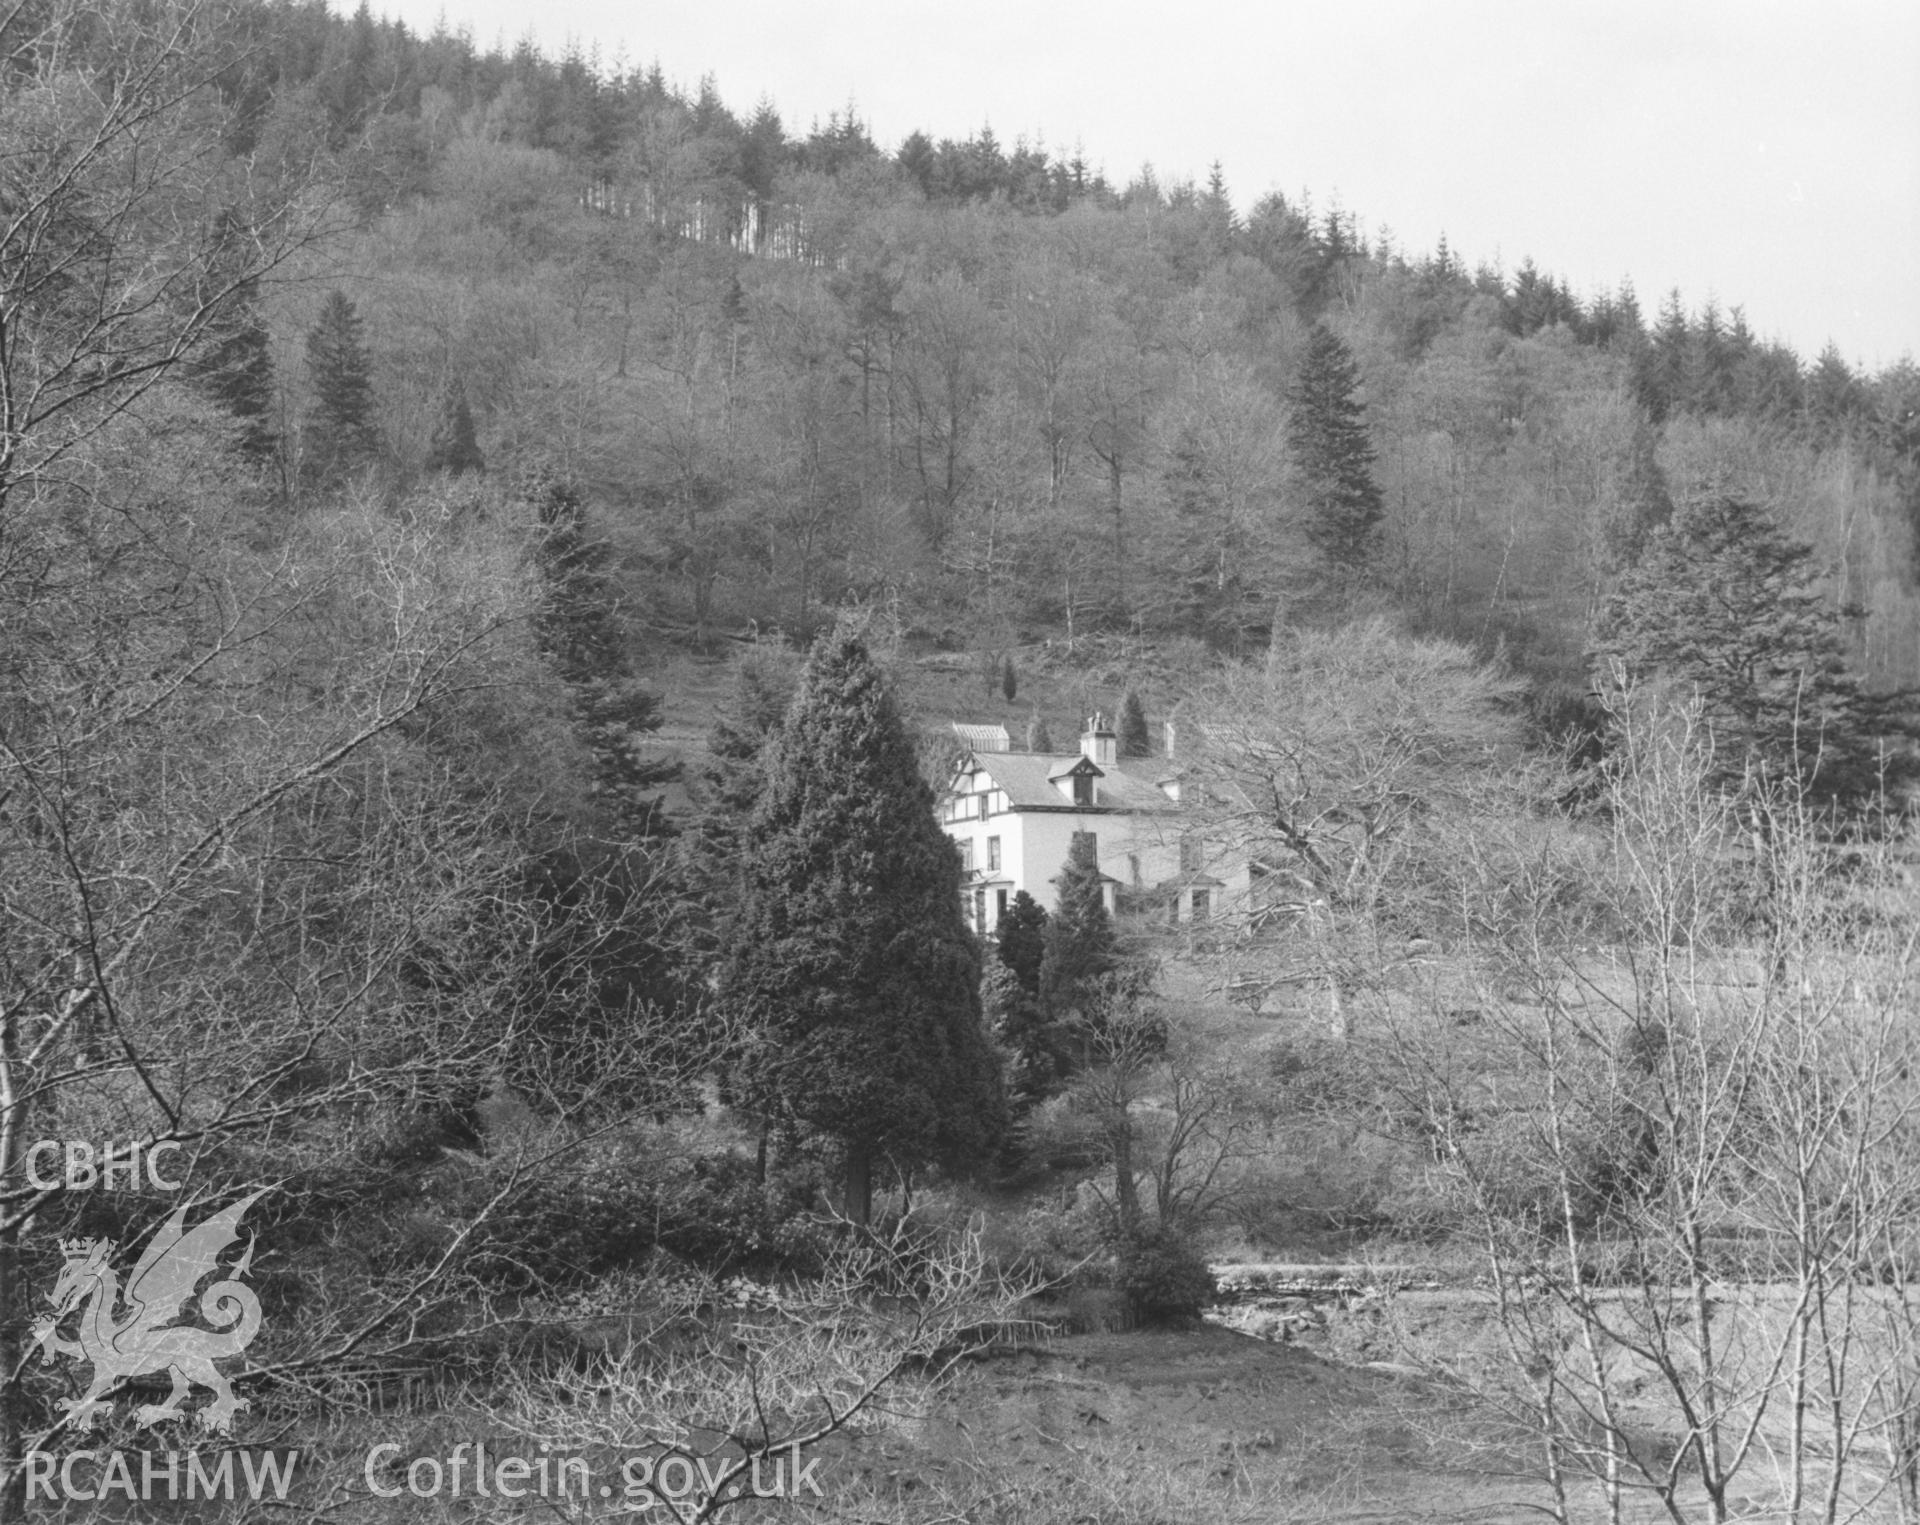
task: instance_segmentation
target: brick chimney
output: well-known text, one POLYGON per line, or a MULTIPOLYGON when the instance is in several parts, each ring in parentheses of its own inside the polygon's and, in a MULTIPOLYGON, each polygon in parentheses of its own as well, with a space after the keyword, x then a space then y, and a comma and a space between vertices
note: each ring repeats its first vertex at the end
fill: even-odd
POLYGON ((1080 739, 1081 754, 1102 769, 1112 769, 1117 763, 1117 736, 1104 714, 1096 712, 1086 723, 1086 728, 1080 739))

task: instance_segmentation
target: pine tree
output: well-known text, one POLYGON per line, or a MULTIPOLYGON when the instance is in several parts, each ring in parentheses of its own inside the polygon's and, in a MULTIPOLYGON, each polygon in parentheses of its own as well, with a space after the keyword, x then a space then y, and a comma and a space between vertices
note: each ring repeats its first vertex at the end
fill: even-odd
POLYGON ((1118 965, 1117 945, 1112 922, 1105 905, 1103 882, 1097 859, 1097 837, 1091 832, 1075 832, 1072 838, 1068 858, 1055 882, 1059 890, 1058 904, 1046 927, 1040 977, 1040 999, 1048 1015, 1057 1020, 1082 1009, 1095 981, 1118 965))
POLYGON ((741 1091, 746 1104, 785 1130, 815 1130, 839 1140, 845 1151, 847 1212, 861 1222, 870 1211, 873 1161, 884 1157, 908 1167, 930 1161, 961 1169, 981 1161, 997 1141, 1004 1109, 997 1067, 981 1016, 979 950, 962 917, 958 854, 937 823, 932 791, 919 769, 914 741, 857 628, 844 621, 817 642, 781 728, 769 745, 762 793, 746 829, 741 902, 722 988, 753 1030, 741 1091))
POLYGON ((539 643, 568 689, 582 738, 595 760, 597 796, 611 825, 627 838, 664 835, 668 830, 656 790, 679 773, 679 763, 658 761, 643 754, 639 738, 662 724, 658 696, 645 689, 635 676, 626 632, 618 616, 619 592, 609 568, 607 547, 584 533, 579 493, 563 481, 538 481, 528 485, 536 513, 546 532, 539 551, 546 592, 535 626, 539 643))
POLYGON ((1863 424, 1869 410, 1870 396, 1863 381, 1855 376, 1835 344, 1829 341, 1807 375, 1805 392, 1807 420, 1822 443, 1831 444, 1847 437, 1863 424))
POLYGON ((1027 751, 1037 753, 1047 753, 1052 751, 1052 743, 1050 733, 1044 720, 1037 711, 1030 717, 1026 731, 1025 742, 1027 751))
POLYGON ((257 465, 271 462, 277 451, 275 378, 268 330, 260 311, 257 281, 247 273, 258 252, 253 232, 238 214, 228 209, 215 218, 210 230, 199 299, 212 313, 201 342, 186 368, 194 381, 239 423, 237 443, 242 454, 257 465))
POLYGON ((314 400, 307 420, 305 451, 307 474, 317 485, 333 484, 375 459, 379 442, 372 420, 373 404, 370 365, 362 338, 361 321, 351 301, 338 289, 330 292, 317 323, 307 336, 306 355, 314 400))
POLYGON ((278 448, 278 434, 274 426, 275 386, 269 336, 250 283, 232 296, 218 320, 210 327, 208 339, 190 369, 197 383, 239 423, 238 443, 242 454, 259 465, 272 461, 278 448))
POLYGON ((443 472, 456 477, 467 471, 485 473, 485 462, 478 445, 475 424, 464 387, 457 386, 451 389, 443 405, 442 417, 436 427, 424 465, 428 472, 443 472))
POLYGON ((708 734, 708 759, 698 770, 700 809, 683 843, 684 876, 699 911, 692 953, 704 962, 721 951, 725 929, 740 902, 744 869, 742 848, 745 826, 764 788, 763 758, 769 740, 778 730, 796 687, 797 664, 779 648, 754 646, 734 666, 735 687, 708 734))
POLYGON ((1674 288, 1663 303, 1657 325, 1636 358, 1634 385, 1639 401, 1651 419, 1658 425, 1685 406, 1689 357, 1693 344, 1693 332, 1678 289, 1674 288))
POLYGON ((1073 1045, 1061 1025, 1050 1018, 1036 996, 1022 987, 1012 970, 997 962, 989 964, 982 983, 982 1005, 989 1026, 1004 1051, 1007 1089, 1013 1109, 1020 1112, 1058 1092, 1060 1084, 1071 1071, 1073 1045))
POLYGON ((1124 758, 1144 758, 1150 756, 1152 751, 1150 730, 1141 700, 1136 692, 1129 690, 1124 697, 1119 727, 1118 747, 1119 755, 1124 758))
POLYGON ((1001 691, 1006 702, 1010 704, 1016 700, 1018 689, 1018 675, 1011 655, 1004 658, 1001 675, 1001 691))
POLYGON ((1601 614, 1593 655, 1598 682, 1608 683, 1616 673, 1634 684, 1665 678, 1697 697, 1715 740, 1720 781, 1735 784, 1751 764, 1820 803, 1861 804, 1875 796, 1884 775, 1897 789, 1913 776, 1912 743, 1917 733, 1908 695, 1869 695, 1845 661, 1838 612, 1820 591, 1821 572, 1809 547, 1791 539, 1763 507, 1722 494, 1690 501, 1653 534, 1601 614))
POLYGON ((1314 327, 1291 396, 1293 409, 1289 424, 1289 442, 1308 510, 1307 533, 1328 562, 1343 570, 1356 571, 1371 559, 1384 510, 1382 495, 1371 474, 1375 453, 1367 431, 1364 406, 1359 399, 1359 371, 1346 344, 1324 323, 1314 327))
POLYGON ((1224 649, 1237 649, 1258 604, 1269 602, 1263 590, 1256 600, 1252 550, 1196 423, 1183 424, 1169 447, 1160 478, 1168 512, 1161 519, 1161 543, 1154 553, 1170 592, 1165 616, 1170 624, 1193 633, 1224 649))
MULTIPOLYGON (((707 758, 696 768, 697 813, 675 843, 675 880, 683 889, 685 918, 677 948, 689 983, 706 984, 714 968, 728 957, 746 881, 745 828, 764 790, 764 764, 771 737, 778 731, 795 690, 799 664, 783 648, 755 645, 735 662, 733 692, 724 702, 707 737, 707 758)), ((744 1023, 729 1025, 723 1020, 724 1041, 717 1063, 721 1099, 732 1106, 743 1098, 743 1057, 752 1042, 744 1023)), ((762 1131, 761 1178, 764 1183, 766 1135, 762 1131)))

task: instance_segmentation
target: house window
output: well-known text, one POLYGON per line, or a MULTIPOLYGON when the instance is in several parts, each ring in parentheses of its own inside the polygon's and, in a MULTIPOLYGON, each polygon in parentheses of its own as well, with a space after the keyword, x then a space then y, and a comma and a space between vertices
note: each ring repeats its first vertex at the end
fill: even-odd
POLYGON ((1008 913, 1009 905, 1009 892, 1005 889, 996 890, 997 910, 997 919, 1004 919, 1008 913))
POLYGON ((1192 903, 1191 920, 1196 923, 1207 921, 1210 916, 1210 890, 1196 887, 1192 892, 1192 903))
POLYGON ((963 871, 972 871, 974 864, 974 844, 970 838, 959 842, 963 871))
POLYGON ((1079 806, 1092 806, 1094 802, 1094 788, 1092 775, 1085 773, 1077 773, 1073 778, 1074 805, 1079 806))
POLYGON ((987 869, 991 872, 997 872, 1002 868, 1001 838, 997 836, 987 838, 987 869))
POLYGON ((974 915, 975 929, 983 938, 987 933, 986 921, 986 895, 984 889, 974 891, 974 915))
POLYGON ((990 795, 983 792, 978 798, 978 811, 980 819, 985 819, 989 815, 990 795))

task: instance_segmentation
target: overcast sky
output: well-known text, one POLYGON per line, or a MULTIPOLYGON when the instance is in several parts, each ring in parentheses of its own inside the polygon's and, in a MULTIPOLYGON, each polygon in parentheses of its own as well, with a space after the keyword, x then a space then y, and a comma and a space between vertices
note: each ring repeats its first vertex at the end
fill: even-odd
POLYGON ((1443 234, 1465 260, 1533 258, 1584 294, 1630 277, 1650 318, 1675 285, 1691 310, 1708 298, 1743 307, 1756 333, 1788 341, 1810 361, 1831 338, 1849 360, 1876 369, 1920 348, 1920 10, 1917 0, 1668 0, 1664 3, 1539 0, 1351 0, 1313 5, 1197 0, 1150 6, 1088 0, 817 0, 684 0, 670 5, 590 0, 385 0, 385 11, 427 31, 441 15, 486 47, 531 33, 552 53, 573 37, 691 87, 708 71, 736 113, 769 96, 793 133, 852 101, 884 148, 914 129, 960 138, 989 123, 999 138, 1083 151, 1118 184, 1150 160, 1163 180, 1203 176, 1217 158, 1242 209, 1270 189, 1338 202, 1417 253, 1443 234))

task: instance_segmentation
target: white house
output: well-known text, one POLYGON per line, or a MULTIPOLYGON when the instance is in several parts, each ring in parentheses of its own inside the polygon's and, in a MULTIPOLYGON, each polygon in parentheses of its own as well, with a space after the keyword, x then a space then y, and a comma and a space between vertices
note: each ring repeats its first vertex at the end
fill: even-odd
POLYGON ((1076 753, 1013 752, 1002 727, 954 725, 964 748, 941 806, 943 827, 961 848, 965 870, 962 894, 970 925, 986 936, 1021 889, 1051 911, 1058 905, 1055 881, 1066 861, 1074 833, 1092 833, 1110 910, 1137 909, 1175 923, 1205 922, 1249 901, 1252 888, 1248 863, 1219 859, 1182 807, 1180 773, 1171 757, 1119 758, 1117 736, 1103 715, 1090 718, 1076 753))

